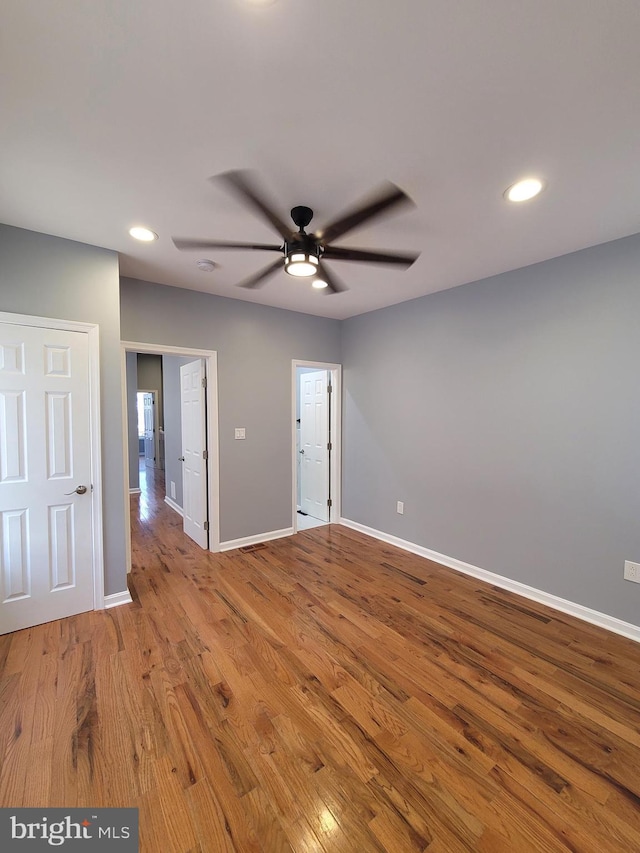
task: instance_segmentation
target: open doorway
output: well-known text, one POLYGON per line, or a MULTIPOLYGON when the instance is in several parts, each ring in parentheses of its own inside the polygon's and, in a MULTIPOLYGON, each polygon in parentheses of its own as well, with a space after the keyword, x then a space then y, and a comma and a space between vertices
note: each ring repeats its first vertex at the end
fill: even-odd
POLYGON ((308 529, 338 521, 340 514, 341 459, 340 412, 341 395, 340 390, 341 366, 330 363, 307 362, 294 360, 292 372, 293 426, 293 531, 308 529))
MULTIPOLYGON (((183 533, 205 550, 219 551, 218 474, 217 361, 215 351, 190 349, 123 341, 122 349, 125 396, 124 402, 125 468, 130 494, 136 496, 133 501, 147 502, 149 515, 153 513, 152 503, 165 503, 182 518, 183 533), (140 431, 144 424, 144 405, 147 404, 147 426, 150 420, 149 408, 154 406, 139 386, 135 371, 140 355, 161 359, 162 368, 160 428, 156 431, 162 446, 162 467, 146 467, 146 452, 140 452, 145 442, 140 440, 140 431), (138 389, 142 392, 143 418, 139 418, 138 389)), ((131 569, 131 541, 130 518, 127 512, 128 569, 131 569)), ((160 406, 156 403, 156 424, 160 406)))

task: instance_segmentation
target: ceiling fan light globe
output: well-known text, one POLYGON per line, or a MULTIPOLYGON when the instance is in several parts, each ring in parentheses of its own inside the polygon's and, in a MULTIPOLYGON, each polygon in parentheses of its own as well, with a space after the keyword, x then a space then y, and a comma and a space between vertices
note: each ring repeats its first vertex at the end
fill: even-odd
POLYGON ((312 287, 316 289, 323 289, 328 287, 328 283, 320 279, 315 279, 312 283, 312 287))
POLYGON ((311 254, 295 252, 289 255, 286 260, 285 265, 285 271, 292 276, 301 277, 307 277, 316 274, 318 265, 318 258, 311 254))

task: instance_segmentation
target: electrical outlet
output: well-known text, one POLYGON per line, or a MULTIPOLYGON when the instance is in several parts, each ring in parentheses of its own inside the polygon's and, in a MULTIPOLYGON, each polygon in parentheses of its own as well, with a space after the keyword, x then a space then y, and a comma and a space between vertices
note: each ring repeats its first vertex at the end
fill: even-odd
POLYGON ((403 514, 404 512, 404 503, 401 501, 397 501, 397 513, 399 514, 403 514))
POLYGON ((640 563, 637 563, 629 561, 625 561, 624 568, 624 579, 633 582, 640 583, 640 563))

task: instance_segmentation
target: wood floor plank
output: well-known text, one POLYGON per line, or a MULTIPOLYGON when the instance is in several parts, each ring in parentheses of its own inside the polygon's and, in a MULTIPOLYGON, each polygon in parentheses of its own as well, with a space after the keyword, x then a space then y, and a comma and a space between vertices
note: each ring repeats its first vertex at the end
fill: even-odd
POLYGON ((131 500, 133 570, 129 579, 133 603, 0 637, 0 806, 138 806, 142 853, 342 853, 479 852, 608 853, 640 849, 640 645, 335 524, 263 544, 255 550, 210 554, 183 536, 181 518, 165 504, 162 474, 149 468, 142 473, 144 492, 131 500))

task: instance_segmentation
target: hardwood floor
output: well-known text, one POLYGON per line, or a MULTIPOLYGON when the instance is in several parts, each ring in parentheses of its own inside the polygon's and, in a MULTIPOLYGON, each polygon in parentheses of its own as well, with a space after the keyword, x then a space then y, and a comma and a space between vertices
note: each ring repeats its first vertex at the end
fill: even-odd
POLYGON ((180 518, 153 494, 132 498, 134 569, 130 578, 134 604, 48 624, 0 638, 0 806, 138 806, 142 852, 290 851, 429 851, 435 853, 462 851, 635 851, 640 849, 640 646, 334 524, 253 548, 216 555, 205 554, 182 535, 180 518))

